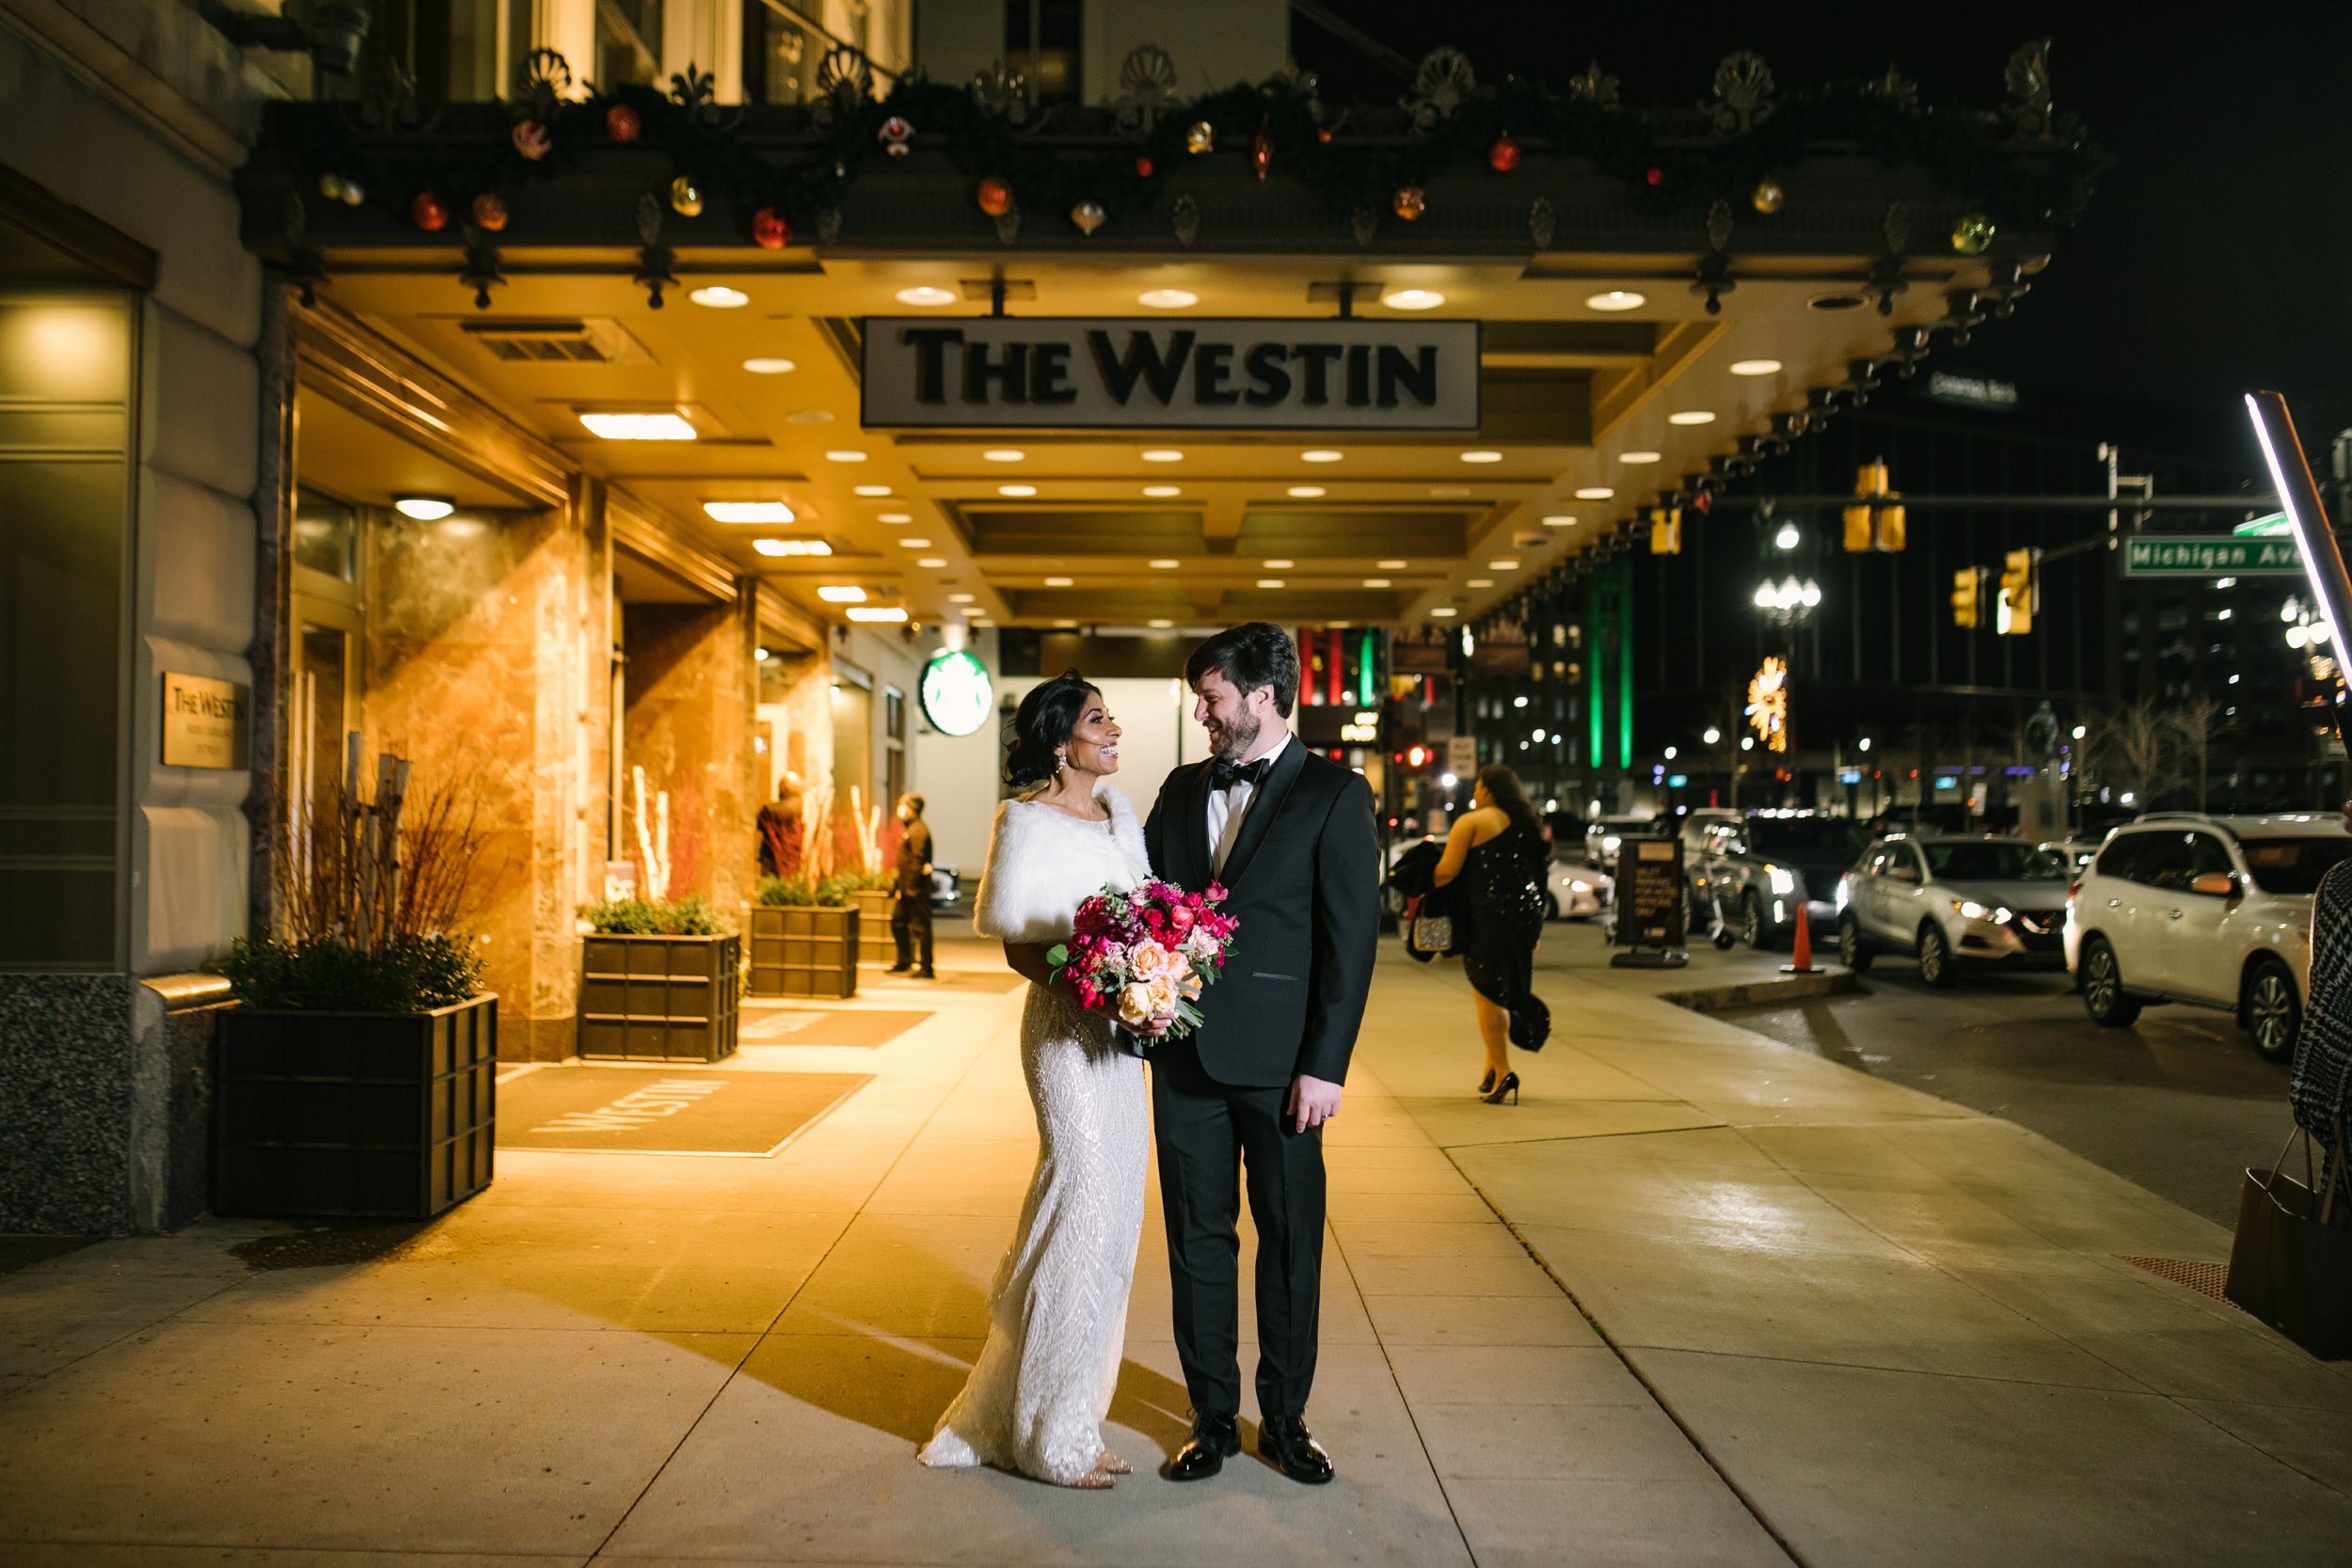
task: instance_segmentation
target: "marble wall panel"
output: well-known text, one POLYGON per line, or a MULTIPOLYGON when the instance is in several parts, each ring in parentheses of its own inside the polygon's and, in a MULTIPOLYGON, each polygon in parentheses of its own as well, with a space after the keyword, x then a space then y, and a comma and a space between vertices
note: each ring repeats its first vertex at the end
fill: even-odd
MULTIPOLYGON (((630 604, 624 609, 624 644, 628 655, 624 746, 626 822, 634 823, 633 768, 644 767, 648 798, 665 789, 670 795, 672 896, 704 893, 723 911, 748 903, 756 879, 756 815, 761 802, 755 752, 755 664, 747 618, 738 606, 630 604)), ((639 859, 632 842, 625 858, 639 859)))

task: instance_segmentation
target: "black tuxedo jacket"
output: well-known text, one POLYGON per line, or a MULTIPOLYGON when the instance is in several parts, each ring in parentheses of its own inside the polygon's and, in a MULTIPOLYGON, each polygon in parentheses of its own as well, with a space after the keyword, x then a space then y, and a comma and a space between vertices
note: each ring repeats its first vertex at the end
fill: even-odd
POLYGON ((1377 944, 1379 857, 1372 792, 1363 777, 1311 752, 1294 736, 1255 792, 1221 878, 1214 879, 1206 820, 1211 762, 1180 767, 1168 776, 1146 821, 1145 839, 1155 874, 1195 892, 1220 879, 1230 893, 1224 910, 1239 922, 1223 971, 1198 1004, 1205 1021, 1187 1042, 1210 1079, 1239 1087, 1286 1086, 1299 1073, 1343 1083, 1364 1009, 1377 944))

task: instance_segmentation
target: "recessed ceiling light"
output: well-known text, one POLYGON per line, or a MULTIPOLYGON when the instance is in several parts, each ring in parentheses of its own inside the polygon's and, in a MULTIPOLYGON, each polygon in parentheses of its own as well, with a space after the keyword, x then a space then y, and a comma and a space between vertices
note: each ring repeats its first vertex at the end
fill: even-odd
POLYGON ((998 486, 998 494, 1003 497, 1016 499, 1024 499, 1036 496, 1038 492, 1037 485, 1023 483, 1009 483, 998 486))
POLYGON ((878 521, 886 524, 906 524, 913 520, 911 515, 903 512, 886 512, 878 515, 878 521))
POLYGON ((1545 515, 1541 520, 1545 526, 1555 528, 1574 527, 1579 520, 1573 515, 1556 514, 1545 515))
POLYGON ((1065 576, 1056 576, 1043 578, 1043 586, 1058 588, 1067 588, 1074 585, 1074 578, 1065 576))
POLYGON ((1415 311, 1435 309, 1445 304, 1445 294, 1435 291, 1416 288, 1403 288, 1385 292, 1380 297, 1380 304, 1394 309, 1415 311))
POLYGON ((1320 499, 1327 494, 1326 487, 1317 485, 1295 485, 1288 487, 1287 495, 1294 499, 1320 499))
POLYGON ((798 424, 821 424, 833 421, 834 416, 830 410, 818 408, 793 410, 786 416, 787 422, 798 424))
POLYGON ((1166 570, 1171 570, 1179 568, 1182 563, 1180 560, 1169 558, 1152 559, 1147 564, 1153 569, 1166 570))
POLYGON ((1391 586, 1391 579, 1385 578, 1369 578, 1362 580, 1362 586, 1368 589, 1384 589, 1391 586))
POLYGON ((1842 312, 1859 309, 1868 302, 1862 294, 1846 292, 1838 292, 1817 295, 1807 301, 1809 309, 1822 312, 1842 312))
POLYGON ((1079 623, 1073 619, 1063 619, 1055 621, 1053 625, 1059 629, 1075 629, 1079 623))
POLYGON ((1646 303, 1646 296, 1639 293, 1621 290, 1613 290, 1588 296, 1584 303, 1589 309, 1606 312, 1621 312, 1638 309, 1646 303))
POLYGON ((851 585, 821 585, 816 591, 819 599, 829 603, 861 603, 868 596, 863 588, 851 585))
POLYGON ((1432 609, 1429 612, 1431 616, 1438 618, 1450 618, 1455 616, 1457 612, 1454 607, 1448 606, 1438 606, 1432 609))
POLYGON ((675 412, 656 413, 628 413, 584 412, 579 415, 581 423, 594 434, 607 440, 694 440, 698 433, 690 422, 675 412))
POLYGON ((1168 499, 1181 496, 1182 491, 1180 486, 1167 484, 1145 485, 1142 490, 1144 497, 1155 499, 1168 499))
POLYGON ((904 549, 913 550, 928 549, 931 545, 930 538, 920 536, 904 536, 898 540, 898 546, 904 549))
POLYGON ((1399 571, 1407 569, 1408 563, 1406 560, 1398 559, 1377 561, 1376 564, 1379 569, 1387 571, 1399 571))
POLYGON ((750 304, 750 296, 744 292, 723 285, 708 285, 690 291, 688 297, 692 303, 713 309, 736 309, 750 304))
POLYGON ((1473 590, 1487 589, 1494 586, 1493 578, 1477 578, 1468 579, 1465 586, 1473 590))
POLYGON ((855 485, 853 493, 861 497, 872 499, 886 498, 891 494, 891 486, 884 484, 855 485))
POLYGON ((956 604, 969 604, 975 601, 976 595, 969 593, 959 593, 948 595, 948 602, 956 604))
POLYGON ((1302 461, 1311 463, 1335 463, 1343 460, 1344 455, 1341 451, 1329 449, 1311 449, 1300 452, 1299 456, 1302 461))
POLYGON ((1712 423, 1717 418, 1716 413, 1710 410, 1692 409, 1673 412, 1668 415, 1668 423, 1679 426, 1692 426, 1712 423))
POLYGON ((1025 460, 1025 451, 1016 449, 988 449, 981 453, 983 460, 994 463, 1016 463, 1025 460))
POLYGON ((1170 463, 1183 461, 1184 455, 1183 451, 1172 449, 1148 449, 1140 451, 1139 455, 1142 461, 1157 463, 1170 463))
POLYGON ((927 569, 945 569, 948 563, 946 558, 930 557, 917 559, 916 564, 920 567, 927 569))
POLYGON ((1146 624, 1152 629, 1168 629, 1172 627, 1173 624, 1172 620, 1156 618, 1151 620, 1146 624))
POLYGON ((1286 570, 1295 566, 1295 561, 1288 559, 1267 559, 1263 562, 1263 567, 1270 570, 1286 570))
POLYGON ((865 451, 856 450, 840 449, 826 451, 825 456, 829 461, 839 463, 861 463, 867 460, 869 454, 865 451))
POLYGON ((1280 589, 1286 586, 1285 579, 1278 578, 1263 578, 1256 580, 1256 587, 1263 589, 1280 589))
POLYGON ((1727 367, 1730 374, 1743 376, 1760 376, 1777 373, 1782 368, 1782 361, 1771 358, 1752 358, 1733 362, 1727 367))
POLYGON ((1629 465, 1641 465, 1655 464, 1661 460, 1661 454, 1654 451, 1631 451, 1620 454, 1620 462, 1629 465))
POLYGON ((448 497, 411 494, 393 497, 393 508, 403 515, 418 521, 437 521, 449 516, 455 510, 453 501, 448 497))
POLYGON ((771 557, 798 556, 804 557, 830 557, 833 552, 830 544, 822 540, 796 538, 792 539, 761 539, 753 541, 753 547, 760 555, 771 557))
POLYGON ((899 303, 921 307, 939 307, 955 303, 959 295, 953 291, 933 285, 919 285, 898 290, 895 296, 899 303))
POLYGON ((1473 450, 1460 452, 1460 460, 1465 463, 1482 465, 1498 463, 1502 461, 1503 455, 1501 451, 1492 450, 1473 450))
POLYGON ((1470 492, 1468 488, 1459 486, 1439 486, 1431 488, 1429 493, 1433 498, 1456 499, 1469 496, 1470 492))
POLYGON ((797 520, 797 515, 789 504, 781 500, 705 500, 703 509, 711 520, 724 524, 791 524, 797 520))
POLYGON ((1614 494, 1613 488, 1607 486, 1586 486, 1579 488, 1574 492, 1576 499, 1589 500, 1606 500, 1613 498, 1614 494))
POLYGON ((1146 291, 1137 296, 1138 302, 1148 308, 1168 309, 1190 308, 1199 302, 1199 296, 1193 292, 1173 288, 1162 288, 1146 291))
POLYGON ((742 368, 753 374, 772 375, 789 373, 797 369, 796 362, 788 358, 776 356, 753 356, 742 361, 742 368))
POLYGON ((904 624, 910 617, 905 608, 860 606, 850 608, 845 613, 850 621, 862 623, 893 624, 904 624))
POLYGON ((1518 560, 1510 558, 1491 559, 1488 564, 1490 570, 1498 572, 1508 572, 1519 569, 1520 563, 1518 560))

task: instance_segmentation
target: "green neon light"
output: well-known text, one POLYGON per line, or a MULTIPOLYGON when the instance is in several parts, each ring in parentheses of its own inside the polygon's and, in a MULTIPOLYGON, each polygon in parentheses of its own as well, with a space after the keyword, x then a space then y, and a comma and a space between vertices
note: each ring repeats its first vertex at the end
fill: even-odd
POLYGON ((1587 691, 1589 739, 1587 754, 1591 767, 1597 769, 1606 765, 1603 752, 1605 691, 1606 640, 1602 632, 1603 611, 1599 584, 1596 582, 1588 603, 1588 623, 1591 630, 1587 691))
POLYGON ((1631 644, 1631 601, 1629 578, 1629 562, 1618 563, 1618 613, 1619 768, 1630 769, 1634 733, 1631 644))
POLYGON ((1368 630, 1362 636, 1359 665, 1358 695, 1359 707, 1369 709, 1375 705, 1375 665, 1377 644, 1377 633, 1368 630))

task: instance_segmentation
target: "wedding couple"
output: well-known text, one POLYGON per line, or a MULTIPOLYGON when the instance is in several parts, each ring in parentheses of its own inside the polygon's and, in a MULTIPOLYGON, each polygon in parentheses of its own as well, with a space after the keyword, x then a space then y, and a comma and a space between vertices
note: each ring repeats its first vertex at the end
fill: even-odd
POLYGON ((1325 1199, 1321 1127, 1334 1116, 1365 1004, 1376 945, 1378 857, 1372 794, 1361 777, 1305 750, 1286 727, 1300 682, 1297 655, 1282 627, 1258 622, 1219 632, 1194 650, 1184 670, 1213 756, 1172 771, 1140 829, 1126 797, 1103 782, 1117 769, 1120 731, 1098 690, 1073 670, 1033 689, 1018 707, 1006 767, 1017 797, 1000 807, 973 918, 977 932, 1003 939, 1009 966, 1029 979, 1021 1045, 1041 1145, 1014 1239, 990 1288, 991 1333, 976 1368, 919 1457, 932 1466, 989 1465, 1073 1487, 1107 1487, 1130 1467, 1104 1448, 1101 1432, 1116 1386, 1142 1215, 1147 1136, 1155 1135, 1169 1254, 1175 1338, 1193 1410, 1190 1436, 1162 1472, 1172 1481, 1203 1481, 1241 1451, 1237 1259, 1243 1174, 1257 1233, 1259 1452, 1296 1481, 1322 1483, 1335 1472, 1304 1419, 1316 1362, 1325 1199), (1046 952, 1070 937, 1077 905, 1107 884, 1124 889, 1155 874, 1190 891, 1222 880, 1238 927, 1223 973, 1198 1002, 1204 1022, 1187 1037, 1135 1040, 1051 982, 1046 952))

